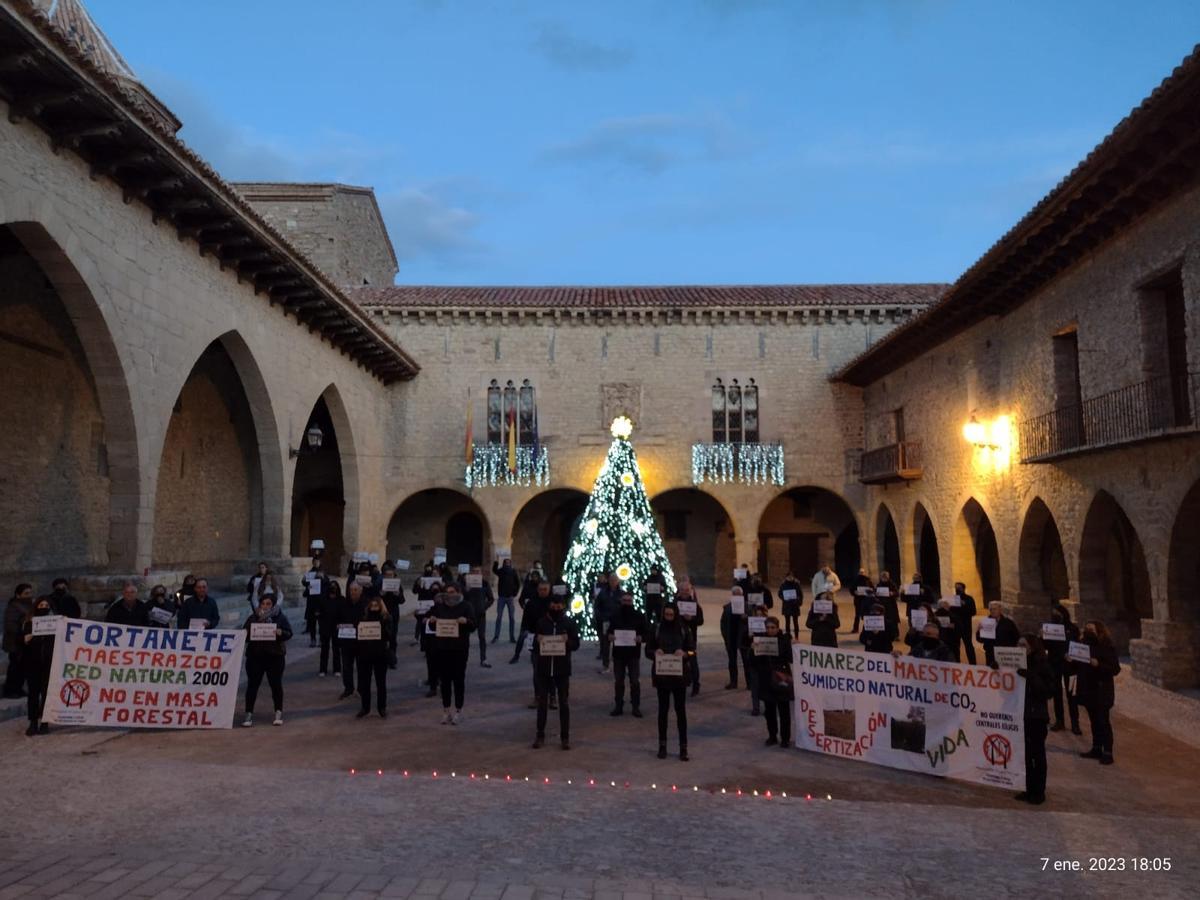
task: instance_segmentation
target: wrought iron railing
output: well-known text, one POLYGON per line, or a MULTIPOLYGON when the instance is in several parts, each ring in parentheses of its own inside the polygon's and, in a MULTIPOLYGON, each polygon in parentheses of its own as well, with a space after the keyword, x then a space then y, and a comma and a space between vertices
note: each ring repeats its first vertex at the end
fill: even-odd
POLYGON ((693 484, 738 482, 746 484, 766 484, 783 485, 785 481, 784 452, 782 445, 777 443, 695 443, 692 448, 693 484))
POLYGON ((1200 373, 1193 372, 1177 376, 1162 376, 1115 390, 1022 422, 1019 426, 1020 458, 1022 462, 1035 462, 1065 454, 1152 438, 1179 430, 1195 430, 1200 423, 1200 373))
POLYGON ((921 445, 920 441, 905 441, 864 452, 861 457, 859 479, 863 483, 881 483, 891 481, 914 480, 921 476, 922 466, 921 445))

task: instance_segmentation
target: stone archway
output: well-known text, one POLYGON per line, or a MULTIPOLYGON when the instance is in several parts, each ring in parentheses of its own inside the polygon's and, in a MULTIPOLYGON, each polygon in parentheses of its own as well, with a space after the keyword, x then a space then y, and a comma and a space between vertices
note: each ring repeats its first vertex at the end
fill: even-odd
POLYGON ((999 554, 995 532, 989 517, 977 499, 969 498, 961 510, 954 527, 952 562, 955 582, 962 582, 969 593, 975 593, 985 605, 1002 600, 999 554))
POLYGON ((846 585, 852 584, 861 564, 861 555, 858 523, 849 504, 839 495, 825 488, 805 486, 789 489, 773 499, 763 511, 758 525, 759 551, 758 567, 767 584, 778 585, 790 569, 801 580, 808 580, 824 565, 832 566, 846 585))
POLYGON ((512 530, 512 550, 514 566, 523 571, 535 561, 540 561, 546 574, 551 577, 558 577, 562 572, 573 531, 588 502, 588 493, 572 488, 556 488, 538 494, 525 503, 514 519, 512 530))
POLYGON ((941 576, 941 559, 936 534, 931 517, 922 503, 918 502, 914 507, 913 518, 914 557, 919 571, 922 576, 922 583, 932 591, 935 597, 940 596, 942 591, 941 576))
POLYGON ((0 226, 0 346, 0 414, 4 422, 0 453, 5 463, 4 488, 0 493, 0 571, 21 580, 39 572, 58 574, 102 570, 131 573, 138 564, 138 530, 141 517, 138 440, 128 384, 107 322, 87 281, 46 227, 34 222, 15 222, 0 226))
POLYGON ((431 560, 437 547, 444 547, 447 551, 447 562, 453 565, 460 563, 481 564, 490 539, 487 518, 476 502, 467 495, 448 488, 430 488, 411 495, 400 504, 392 516, 387 529, 387 558, 409 560, 415 570, 431 560))
POLYGON ((876 513, 875 533, 876 537, 876 578, 887 572, 895 584, 902 584, 904 576, 901 571, 901 560, 898 534, 893 516, 886 504, 881 504, 876 513))
POLYGON ((293 477, 290 549, 291 557, 308 556, 312 539, 322 539, 325 544, 326 564, 331 571, 341 571, 345 564, 345 554, 359 548, 353 545, 355 536, 346 534, 348 523, 357 523, 357 500, 356 479, 353 464, 353 442, 343 404, 335 386, 331 385, 320 396, 298 434, 291 437, 298 453, 293 477), (314 426, 322 432, 320 448, 311 447, 305 433, 314 426))
POLYGON ((1148 678, 1163 687, 1174 689, 1200 687, 1200 555, 1197 551, 1200 532, 1200 480, 1184 496, 1172 528, 1167 571, 1167 621, 1143 621, 1144 637, 1148 639, 1148 653, 1139 653, 1139 642, 1134 642, 1132 649, 1139 676, 1148 678))
POLYGON ((724 506, 709 494, 696 488, 676 488, 659 493, 651 501, 651 507, 655 514, 659 531, 677 580, 685 574, 698 586, 714 586, 728 583, 733 569, 737 566, 734 524, 724 506))
POLYGON ((1111 494, 1101 489, 1094 497, 1084 521, 1079 557, 1079 597, 1082 617, 1103 620, 1108 626, 1119 649, 1125 651, 1131 639, 1141 637, 1141 620, 1154 618, 1148 570, 1141 541, 1126 514, 1111 494))
POLYGON ((1054 517, 1041 497, 1035 497, 1027 510, 1020 536, 1018 555, 1020 586, 1022 603, 1043 606, 1068 598, 1070 594, 1069 576, 1059 530, 1054 517))

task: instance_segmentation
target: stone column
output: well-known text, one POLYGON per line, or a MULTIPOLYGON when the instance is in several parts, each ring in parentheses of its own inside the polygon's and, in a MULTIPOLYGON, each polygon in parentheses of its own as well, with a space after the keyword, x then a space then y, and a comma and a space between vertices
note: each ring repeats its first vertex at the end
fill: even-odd
POLYGON ((1141 623, 1142 637, 1130 641, 1130 653, 1133 659, 1134 673, 1137 678, 1168 690, 1193 687, 1200 683, 1200 624, 1143 619, 1141 623))

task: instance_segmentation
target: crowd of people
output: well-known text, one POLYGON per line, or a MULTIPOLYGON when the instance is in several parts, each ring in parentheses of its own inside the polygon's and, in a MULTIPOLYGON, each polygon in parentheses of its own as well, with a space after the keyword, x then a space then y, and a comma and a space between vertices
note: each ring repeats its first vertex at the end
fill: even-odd
MULTIPOLYGON (((1113 736, 1110 715, 1120 660, 1104 622, 1090 620, 1080 630, 1063 604, 1055 604, 1041 634, 1022 633, 1000 602, 992 602, 981 619, 975 599, 958 582, 952 595, 936 598, 917 572, 901 587, 884 571, 874 581, 863 569, 850 586, 855 617, 850 632, 866 652, 976 665, 976 640, 988 666, 998 667, 997 648, 1024 649, 1025 705, 1026 801, 1045 801, 1047 732, 1067 729, 1081 735, 1079 709, 1088 711, 1093 747, 1081 756, 1112 764, 1113 736), (1087 663, 1069 657, 1073 641, 1089 647, 1087 663)), ((532 660, 532 708, 536 710, 535 749, 545 745, 549 712, 557 710, 560 747, 570 749, 570 678, 582 642, 578 621, 566 613, 569 590, 562 578, 550 578, 538 560, 522 575, 507 558, 494 562, 489 578, 479 566, 428 562, 409 584, 414 603, 410 644, 424 654, 427 697, 441 697, 444 725, 462 723, 471 646, 477 641, 480 667, 489 668, 487 612, 496 609, 490 644, 499 642, 506 612, 513 665, 527 649, 532 660)), ((658 757, 667 757, 670 714, 674 709, 679 759, 688 760, 687 700, 700 692, 699 635, 705 616, 695 588, 685 576, 671 593, 663 572, 653 569, 636 596, 615 574, 599 573, 592 590, 592 628, 597 637, 598 672, 613 675, 613 718, 624 715, 627 697, 631 716, 642 718, 642 659, 649 662, 650 685, 657 694, 658 757)), ((409 603, 398 564, 355 557, 342 577, 326 571, 319 554, 302 580, 303 632, 317 652, 318 676, 341 675, 343 699, 359 696, 358 717, 387 716, 388 672, 398 666, 402 614, 409 603)), ((790 645, 801 640, 800 620, 806 597, 803 583, 789 571, 774 593, 745 565, 737 570, 718 623, 729 666, 725 690, 738 690, 740 671, 750 702, 749 714, 765 719, 768 746, 791 747, 791 704, 794 698, 790 645), (773 614, 777 595, 783 621, 773 614)), ((53 652, 53 633, 34 628, 38 616, 81 617, 82 609, 61 577, 53 582, 51 592, 35 598, 31 584, 19 584, 5 610, 3 644, 10 660, 3 688, 5 697, 28 696, 28 736, 49 731, 42 717, 53 652)), ((285 647, 295 634, 284 609, 283 581, 264 562, 247 582, 245 727, 252 727, 258 694, 264 677, 270 687, 274 726, 283 725, 285 647)), ((155 584, 144 601, 129 581, 105 611, 106 622, 157 628, 217 628, 222 616, 204 578, 187 575, 177 592, 155 584)), ((810 579, 805 625, 812 645, 837 648, 841 624, 836 599, 842 580, 826 565, 810 579)))

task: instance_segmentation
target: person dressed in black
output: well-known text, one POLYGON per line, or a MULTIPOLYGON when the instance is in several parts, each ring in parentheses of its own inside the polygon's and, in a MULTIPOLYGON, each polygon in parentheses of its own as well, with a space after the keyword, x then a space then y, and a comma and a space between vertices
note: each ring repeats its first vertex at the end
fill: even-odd
POLYGON ((270 572, 270 566, 264 561, 260 561, 257 566, 257 572, 247 581, 246 590, 247 600, 252 614, 258 609, 259 588, 264 579, 270 572))
POLYGON ((806 626, 811 632, 810 643, 814 646, 837 648, 837 631, 840 625, 836 601, 831 593, 826 592, 814 598, 806 620, 806 626), (816 612, 817 604, 827 601, 830 605, 831 612, 816 612))
POLYGON ((515 644, 515 605, 521 593, 521 580, 512 564, 511 559, 506 558, 501 561, 494 562, 492 568, 493 573, 497 578, 497 600, 495 628, 492 640, 493 644, 499 641, 504 613, 508 612, 509 643, 515 644))
MULTIPOLYGON (((524 577, 517 602, 521 611, 520 630, 514 649, 513 655, 509 661, 512 665, 518 661, 526 643, 527 634, 533 634, 532 630, 526 630, 527 626, 532 627, 545 611, 541 610, 537 617, 531 618, 525 612, 528 603, 538 596, 539 587, 545 580, 540 562, 536 560, 524 577)), ((547 581, 547 594, 550 588, 547 581)))
POLYGON ((1063 626, 1063 639, 1043 639, 1050 666, 1055 676, 1054 690, 1052 695, 1054 712, 1054 724, 1050 727, 1050 731, 1061 731, 1066 729, 1064 712, 1069 714, 1071 732, 1076 735, 1082 735, 1079 720, 1079 706, 1075 693, 1070 690, 1070 680, 1074 672, 1074 665, 1067 657, 1070 642, 1078 642, 1080 638, 1079 629, 1072 621, 1069 611, 1061 604, 1056 604, 1051 608, 1050 624, 1063 626), (1066 696, 1066 710, 1064 710, 1064 692, 1066 696))
POLYGON ((648 633, 645 651, 647 658, 653 661, 652 682, 657 692, 658 704, 658 759, 665 759, 667 755, 667 736, 670 705, 674 701, 679 747, 680 761, 688 761, 688 748, 686 706, 687 686, 691 678, 688 670, 692 664, 693 632, 679 620, 676 606, 669 604, 663 608, 661 622, 648 633), (681 674, 664 674, 660 672, 660 660, 667 656, 679 658, 682 664, 681 674))
POLYGON ((799 633, 799 618, 803 601, 803 587, 801 582, 790 569, 779 587, 779 592, 786 633, 789 637, 799 633))
POLYGON ((944 662, 953 662, 953 653, 941 640, 938 625, 935 621, 928 621, 922 630, 920 639, 913 644, 910 654, 914 658, 926 660, 934 660, 944 662))
POLYGON ((958 631, 950 612, 949 599, 943 596, 937 600, 936 606, 931 608, 929 614, 929 621, 934 621, 938 624, 940 640, 951 650, 953 661, 960 662, 958 647, 958 631))
POLYGON ((699 629, 704 625, 704 612, 694 587, 689 578, 685 576, 680 579, 677 592, 672 602, 676 609, 678 618, 684 627, 690 630, 691 636, 689 653, 691 689, 691 696, 697 696, 700 691, 700 674, 698 656, 699 629))
POLYGON ((641 719, 640 702, 641 697, 640 676, 640 663, 643 640, 647 630, 647 616, 635 607, 633 594, 626 590, 621 597, 620 605, 615 615, 610 619, 607 639, 612 642, 611 653, 614 672, 614 706, 610 714, 615 717, 624 714, 625 683, 628 676, 632 715, 641 719), (619 638, 623 643, 617 644, 619 638))
POLYGON ((539 619, 534 628, 535 641, 532 653, 534 662, 537 703, 537 730, 533 748, 538 749, 544 745, 549 700, 552 686, 557 695, 562 750, 570 750, 569 731, 570 720, 569 707, 569 685, 572 666, 571 659, 580 646, 578 627, 565 613, 566 596, 551 594, 547 613, 539 619))
POLYGON ((888 622, 896 627, 898 635, 900 628, 900 618, 897 595, 898 589, 887 570, 880 572, 879 579, 874 588, 873 595, 873 602, 878 603, 883 606, 885 616, 888 622))
POLYGON ((791 704, 794 699, 791 663, 792 659, 792 643, 795 639, 781 632, 777 617, 769 616, 766 620, 765 634, 755 635, 752 647, 753 664, 757 672, 757 678, 768 734, 765 744, 771 746, 777 745, 786 748, 791 746, 791 704))
POLYGON ((182 629, 190 628, 197 624, 202 624, 205 629, 216 629, 220 623, 220 610, 215 600, 208 595, 208 583, 206 578, 197 578, 194 582, 192 595, 188 597, 181 603, 177 618, 177 628, 182 629))
POLYGON ((6 605, 3 623, 3 649, 8 655, 8 666, 3 688, 3 697, 8 698, 19 698, 27 695, 23 687, 25 679, 25 670, 22 659, 25 646, 22 629, 24 624, 33 611, 33 592, 32 585, 27 583, 16 584, 13 595, 6 605))
POLYGON ((388 667, 395 670, 398 666, 397 654, 400 608, 407 600, 395 566, 389 560, 385 562, 376 581, 377 592, 382 599, 389 614, 388 624, 392 632, 388 654, 388 667))
POLYGON ((357 626, 365 612, 366 604, 363 598, 363 585, 353 580, 349 582, 348 596, 339 599, 337 607, 337 640, 340 656, 343 691, 339 699, 349 698, 355 691, 355 680, 357 656, 357 626))
MULTIPOLYGON (((524 640, 535 643, 535 633, 538 624, 547 613, 553 596, 549 582, 543 581, 538 584, 533 596, 522 607, 521 634, 527 636, 524 640)), ((538 683, 536 659, 531 651, 533 691, 533 699, 528 708, 537 709, 538 683)), ((551 682, 549 704, 552 709, 557 708, 553 684, 551 682)), ((565 597, 559 595, 561 599, 565 606, 565 597)))
POLYGON ((304 617, 305 621, 305 632, 310 636, 310 647, 318 646, 319 612, 321 598, 326 589, 325 582, 322 578, 322 561, 320 557, 312 557, 310 570, 304 575, 302 585, 302 593, 305 603, 304 617))
POLYGON ((860 634, 860 640, 867 652, 880 653, 892 653, 893 645, 898 639, 898 633, 894 624, 888 622, 882 604, 875 602, 864 614, 862 628, 860 634), (868 626, 868 618, 872 619, 868 626))
POLYGON ((989 606, 989 618, 995 620, 994 637, 990 638, 982 637, 983 631, 982 622, 976 636, 984 647, 986 664, 993 669, 998 667, 995 658, 994 647, 1016 647, 1020 638, 1020 632, 1014 621, 1005 614, 1004 605, 998 601, 993 601, 989 606))
POLYGON ((1046 704, 1052 695, 1055 676, 1040 638, 1032 634, 1026 634, 1020 640, 1018 645, 1027 651, 1026 667, 1017 670, 1017 674, 1026 679, 1024 718, 1026 790, 1016 795, 1015 799, 1037 805, 1044 802, 1047 777, 1046 741, 1049 718, 1046 704))
MULTIPOLYGON (((657 565, 652 565, 649 575, 643 587, 645 602, 645 612, 647 627, 654 628, 660 620, 663 607, 667 600, 668 585, 665 577, 657 565)), ((639 659, 641 654, 639 650, 639 659)))
POLYGON ((54 633, 34 635, 33 630, 35 620, 54 614, 51 598, 42 595, 34 602, 31 616, 27 616, 22 624, 23 651, 21 655, 25 681, 28 687, 28 702, 27 711, 29 724, 25 735, 47 734, 49 730, 47 723, 41 721, 50 677, 55 638, 54 633))
POLYGON ((1120 664, 1114 643, 1105 624, 1097 620, 1090 620, 1084 626, 1082 640, 1090 649, 1090 662, 1075 662, 1078 702, 1087 710, 1092 732, 1092 748, 1079 756, 1089 759, 1098 759, 1102 765, 1113 765, 1113 732, 1110 717, 1115 700, 1115 678, 1120 672, 1120 664))
POLYGON ((855 634, 859 633, 861 618, 869 614, 870 609, 875 602, 874 597, 874 586, 865 568, 860 568, 859 573, 855 578, 852 586, 855 615, 851 633, 855 634))
POLYGON ((426 665, 426 677, 423 684, 427 689, 426 697, 435 697, 439 689, 438 662, 436 654, 436 638, 434 626, 430 619, 434 607, 443 593, 442 583, 433 576, 426 576, 435 578, 431 586, 421 588, 418 594, 417 609, 415 616, 420 650, 425 657, 426 665))
POLYGON ((459 592, 455 585, 447 585, 432 609, 427 625, 432 629, 437 676, 441 689, 443 708, 442 724, 460 725, 465 696, 465 676, 470 650, 470 635, 475 629, 477 620, 470 605, 459 592), (451 712, 451 694, 455 705, 451 712))
POLYGON ((923 604, 908 611, 908 628, 903 642, 910 648, 917 646, 922 641, 925 625, 931 623, 937 625, 939 630, 939 639, 945 643, 940 624, 936 619, 933 608, 930 604, 923 604), (914 625, 914 612, 924 615, 924 622, 919 628, 914 625))
POLYGON ((357 669, 358 687, 361 703, 357 718, 363 718, 370 714, 372 694, 372 677, 375 683, 377 713, 382 719, 387 717, 387 687, 386 683, 389 661, 395 646, 395 632, 392 617, 383 598, 374 593, 365 603, 365 607, 356 627, 355 653, 357 669))
POLYGON ((257 697, 264 675, 267 680, 271 691, 274 713, 273 726, 283 725, 283 677, 287 642, 293 634, 291 625, 280 607, 276 605, 274 593, 265 593, 259 596, 258 606, 242 625, 247 634, 245 653, 247 677, 244 727, 251 727, 257 697))
POLYGON ((319 584, 320 593, 315 596, 317 623, 320 649, 318 677, 325 677, 329 672, 330 657, 332 656, 332 671, 335 675, 341 673, 341 658, 340 649, 337 639, 337 628, 338 614, 342 601, 339 581, 322 574, 310 582, 311 589, 316 590, 319 584))
POLYGON ((76 598, 69 593, 67 579, 59 577, 52 582, 52 591, 49 596, 52 608, 53 614, 69 618, 78 619, 82 617, 81 607, 76 598))
POLYGON ((612 574, 607 585, 593 599, 593 626, 596 632, 599 644, 598 658, 601 662, 600 674, 607 674, 610 668, 610 652, 611 646, 606 631, 613 617, 619 608, 624 591, 616 574, 612 574))
POLYGON ((184 578, 180 590, 176 593, 175 598, 177 607, 182 608, 184 602, 195 594, 195 584, 197 579, 194 574, 188 573, 184 578))
POLYGON ((490 581, 482 576, 481 567, 473 566, 470 571, 460 579, 460 590, 474 618, 474 627, 477 632, 481 667, 492 668, 486 658, 487 650, 487 633, 486 620, 487 610, 494 605, 495 600, 490 581), (474 579, 478 579, 478 586, 474 586, 474 579), (471 578, 471 584, 466 583, 471 578))
POLYGON ((910 616, 913 609, 927 605, 932 605, 933 599, 932 593, 928 586, 924 584, 922 576, 919 572, 915 572, 910 583, 904 588, 904 601, 906 605, 906 615, 910 616))
POLYGON ((151 590, 147 608, 148 626, 159 628, 169 628, 178 611, 176 603, 173 597, 168 595, 165 585, 155 585, 151 590))
POLYGON ((144 626, 148 624, 148 612, 146 604, 138 598, 136 585, 128 581, 122 586, 121 596, 109 606, 105 617, 105 621, 112 624, 144 626))
POLYGON ((753 639, 766 633, 766 611, 764 599, 761 594, 756 592, 747 595, 747 614, 740 623, 739 649, 747 682, 751 697, 750 715, 760 716, 761 708, 759 669, 755 664, 753 652, 753 639))
MULTIPOLYGON (((730 599, 723 605, 720 623, 720 631, 726 648, 728 667, 728 681, 725 690, 735 690, 738 686, 738 662, 742 655, 740 643, 743 630, 743 623, 747 613, 745 596, 742 588, 735 585, 731 590, 730 599)), ((749 690, 749 675, 746 671, 746 685, 749 690)))
POLYGON ((975 666, 976 656, 972 625, 978 610, 975 599, 966 592, 964 583, 956 581, 954 594, 947 598, 947 602, 956 633, 955 650, 957 659, 975 666), (959 644, 962 648, 959 654, 959 644))
POLYGON ((774 598, 772 593, 765 584, 761 575, 759 572, 755 572, 750 575, 749 586, 745 593, 747 597, 748 602, 753 602, 756 595, 761 595, 760 604, 765 610, 773 609, 774 603, 774 598))

